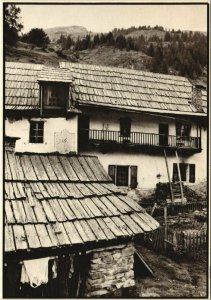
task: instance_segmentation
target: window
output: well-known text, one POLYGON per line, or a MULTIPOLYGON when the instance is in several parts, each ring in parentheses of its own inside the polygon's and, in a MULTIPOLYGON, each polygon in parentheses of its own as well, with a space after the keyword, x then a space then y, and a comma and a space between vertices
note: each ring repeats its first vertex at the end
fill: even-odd
POLYGON ((123 137, 130 137, 131 125, 131 119, 129 118, 124 117, 126 118, 120 118, 120 135, 123 137))
POLYGON ((42 121, 31 121, 30 124, 30 133, 29 142, 32 143, 43 143, 44 127, 44 122, 42 121))
POLYGON ((177 136, 182 138, 184 139, 189 137, 190 136, 191 126, 188 124, 176 123, 176 134, 177 136))
POLYGON ((189 182, 194 183, 195 183, 195 164, 190 164, 189 167, 189 182))
POLYGON ((65 84, 57 83, 52 83, 54 84, 49 84, 43 85, 42 92, 42 99, 44 108, 65 108, 66 106, 67 101, 69 97, 69 85, 65 84))
POLYGON ((109 165, 108 170, 109 175, 112 179, 114 183, 118 186, 129 186, 132 188, 136 188, 137 186, 137 166, 123 166, 113 165, 109 165))
POLYGON ((117 166, 117 168, 116 173, 117 171, 116 178, 116 185, 119 186, 127 186, 128 184, 128 166, 117 166))
POLYGON ((187 171, 188 165, 183 163, 180 163, 179 165, 181 177, 182 182, 183 181, 187 181, 187 171))
MULTIPOLYGON (((180 163, 179 165, 181 177, 181 180, 184 182, 189 181, 190 183, 194 183, 195 181, 195 164, 190 164, 180 163)), ((175 182, 179 181, 179 178, 177 164, 175 163, 173 163, 173 179, 172 177, 173 182, 175 182)))

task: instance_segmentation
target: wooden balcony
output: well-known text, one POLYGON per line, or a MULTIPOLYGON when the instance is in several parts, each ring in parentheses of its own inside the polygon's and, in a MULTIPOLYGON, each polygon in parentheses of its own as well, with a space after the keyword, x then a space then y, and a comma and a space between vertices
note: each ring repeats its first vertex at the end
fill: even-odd
POLYGON ((142 148, 149 149, 164 149, 162 148, 168 149, 188 151, 195 152, 201 152, 201 139, 198 137, 183 137, 171 135, 157 134, 153 133, 135 132, 130 132, 130 135, 126 136, 121 135, 120 131, 116 131, 100 130, 92 129, 90 130, 79 130, 79 147, 82 148, 93 145, 96 146, 101 146, 106 145, 113 149, 114 147, 119 146, 126 148, 131 147, 135 147, 138 149, 142 148))

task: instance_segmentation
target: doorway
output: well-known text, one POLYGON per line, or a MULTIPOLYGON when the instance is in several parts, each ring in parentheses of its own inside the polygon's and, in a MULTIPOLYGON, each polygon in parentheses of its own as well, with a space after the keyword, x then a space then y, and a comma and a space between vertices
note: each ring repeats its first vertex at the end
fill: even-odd
POLYGON ((90 123, 90 119, 89 115, 81 115, 79 116, 78 127, 78 141, 79 147, 83 145, 87 145, 89 141, 89 135, 90 123))
POLYGON ((168 141, 169 129, 169 125, 165 123, 160 123, 159 126, 159 145, 162 146, 168 146, 168 141))

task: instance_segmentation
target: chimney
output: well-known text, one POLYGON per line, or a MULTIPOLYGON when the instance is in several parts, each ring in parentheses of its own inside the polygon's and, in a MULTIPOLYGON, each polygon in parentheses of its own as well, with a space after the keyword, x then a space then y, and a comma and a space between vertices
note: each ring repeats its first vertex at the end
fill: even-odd
POLYGON ((192 105, 196 108, 198 112, 203 112, 202 93, 202 89, 203 89, 205 88, 201 85, 197 84, 194 87, 193 85, 192 98, 192 105))
POLYGON ((5 143, 5 150, 13 152, 15 152, 16 139, 17 140, 21 138, 17 137, 5 136, 5 141, 4 139, 5 143))

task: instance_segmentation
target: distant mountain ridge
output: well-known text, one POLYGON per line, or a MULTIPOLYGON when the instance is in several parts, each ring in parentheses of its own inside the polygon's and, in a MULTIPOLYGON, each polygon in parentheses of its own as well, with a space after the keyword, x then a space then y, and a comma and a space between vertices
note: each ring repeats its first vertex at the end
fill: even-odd
POLYGON ((45 29, 45 31, 49 37, 52 42, 55 41, 56 41, 60 38, 61 34, 65 36, 71 35, 71 36, 75 41, 78 37, 81 38, 87 36, 85 35, 92 33, 83 26, 79 26, 73 25, 75 26, 64 26, 49 28, 45 29))

